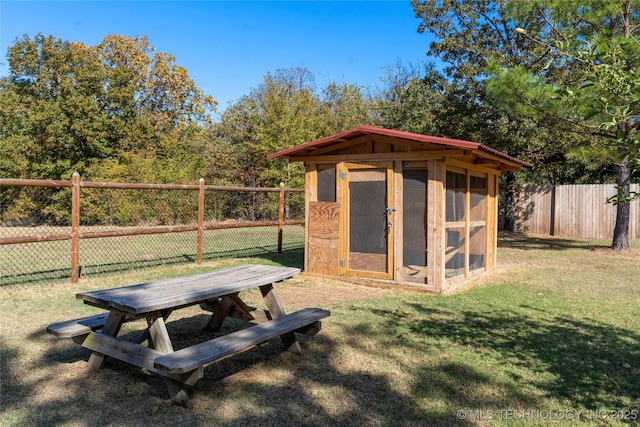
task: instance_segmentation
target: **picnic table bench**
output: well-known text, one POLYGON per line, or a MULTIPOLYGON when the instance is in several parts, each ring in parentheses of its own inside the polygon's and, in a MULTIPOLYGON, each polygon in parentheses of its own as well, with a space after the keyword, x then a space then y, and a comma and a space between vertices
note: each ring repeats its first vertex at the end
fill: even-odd
POLYGON ((301 272, 296 268, 256 265, 242 265, 200 274, 117 288, 79 293, 75 296, 86 303, 109 311, 92 316, 51 324, 47 328, 47 332, 61 338, 72 338, 75 342, 93 351, 87 362, 92 369, 100 369, 106 357, 112 357, 145 369, 164 377, 171 400, 185 406, 189 398, 184 386, 195 384, 203 375, 205 367, 219 360, 247 350, 280 336, 287 351, 301 354, 301 348, 294 333, 314 335, 321 329, 321 320, 329 316, 331 312, 318 308, 305 308, 290 314, 286 314, 273 286, 301 272), (202 309, 212 313, 207 325, 210 330, 219 331, 228 316, 248 320, 252 325, 246 328, 180 349, 174 350, 165 322, 173 311, 198 304, 202 309), (146 320, 145 332, 138 343, 117 337, 123 323, 142 319, 146 320), (239 297, 239 292, 259 287, 267 309, 259 309, 247 306, 239 297))

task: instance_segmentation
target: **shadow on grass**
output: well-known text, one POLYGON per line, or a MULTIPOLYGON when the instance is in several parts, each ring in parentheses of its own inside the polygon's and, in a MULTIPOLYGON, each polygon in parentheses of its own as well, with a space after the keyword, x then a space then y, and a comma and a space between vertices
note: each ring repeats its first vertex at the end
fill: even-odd
MULTIPOLYGON (((498 354, 497 358, 513 381, 499 386, 513 400, 511 404, 519 402, 529 407, 537 403, 531 396, 523 395, 517 384, 531 384, 547 396, 577 407, 590 409, 601 408, 627 408, 630 402, 638 403, 640 398, 640 334, 631 331, 590 319, 579 319, 542 312, 539 308, 522 307, 526 310, 537 310, 535 316, 527 316, 524 312, 498 311, 433 309, 412 303, 407 306, 419 313, 427 313, 424 319, 420 319, 397 312, 382 310, 378 313, 390 330, 408 331, 427 340, 432 340, 440 345, 447 343, 463 347, 465 353, 498 354)), ((455 395, 453 388, 446 385, 452 376, 467 384, 489 382, 483 374, 468 366, 453 369, 448 381, 440 381, 439 389, 451 389, 448 395, 455 395)), ((457 399, 460 405, 481 409, 501 409, 488 400, 470 401, 457 399)), ((434 382, 434 375, 429 373, 424 375, 418 383, 434 382)))
POLYGON ((12 286, 26 286, 39 283, 53 283, 63 281, 69 278, 69 268, 62 269, 56 269, 35 271, 31 271, 26 273, 12 274, 6 274, 0 277, 0 288, 12 286))
POLYGON ((7 409, 6 401, 19 401, 23 398, 33 393, 34 388, 34 384, 26 384, 20 380, 19 375, 13 370, 13 366, 20 357, 20 351, 16 348, 8 344, 5 338, 0 336, 0 412, 7 409))
POLYGON ((526 250, 557 250, 580 249, 590 250, 595 249, 605 249, 611 246, 607 244, 594 244, 594 240, 562 239, 562 238, 530 236, 514 233, 500 233, 498 240, 498 248, 506 248, 526 250))
POLYGON ((289 267, 294 267, 302 269, 304 268, 304 248, 298 248, 284 251, 281 253, 274 252, 276 253, 262 254, 253 258, 267 260, 282 266, 289 267))
MULTIPOLYGON (((371 374, 364 369, 353 372, 341 372, 335 365, 334 355, 341 344, 323 332, 315 336, 297 335, 305 353, 301 356, 285 352, 279 339, 262 346, 215 363, 205 370, 205 376, 194 386, 190 409, 171 404, 163 379, 117 360, 110 360, 104 369, 90 372, 85 362, 90 352, 68 341, 35 334, 30 339, 42 340, 45 350, 34 366, 48 374, 38 381, 58 384, 63 392, 47 399, 37 399, 38 384, 8 373, 17 379, 10 387, 20 392, 3 402, 3 411, 12 410, 20 414, 20 419, 15 419, 7 425, 44 425, 79 424, 92 426, 120 424, 145 426, 168 425, 208 426, 215 425, 358 425, 443 425, 442 415, 433 416, 423 411, 416 402, 392 388, 387 375, 371 374), (222 402, 242 409, 231 414, 217 413, 222 402), (269 379, 270 372, 282 372, 284 368, 286 380, 269 379), (239 378, 228 378, 237 373, 239 378)), ((207 314, 166 323, 177 349, 189 344, 197 330, 198 340, 211 338, 218 333, 201 330, 208 320, 207 314)), ((220 333, 227 333, 242 327, 244 322, 229 319, 220 333)), ((123 336, 134 341, 139 332, 128 332, 123 336)))

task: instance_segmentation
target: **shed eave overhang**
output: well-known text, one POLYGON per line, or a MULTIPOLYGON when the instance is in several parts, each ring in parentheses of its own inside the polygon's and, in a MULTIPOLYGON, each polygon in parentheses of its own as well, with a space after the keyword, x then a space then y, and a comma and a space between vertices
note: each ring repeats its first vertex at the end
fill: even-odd
POLYGON ((342 143, 364 135, 382 136, 404 140, 403 142, 423 144, 421 143, 426 143, 440 145, 444 147, 459 148, 463 148, 486 153, 491 156, 496 157, 506 164, 517 169, 523 166, 532 168, 533 164, 517 159, 483 144, 475 142, 413 133, 370 126, 360 126, 346 130, 340 133, 306 143, 268 155, 267 159, 286 158, 290 159, 295 157, 297 161, 303 161, 305 156, 313 156, 315 151, 329 146, 333 144, 342 143))

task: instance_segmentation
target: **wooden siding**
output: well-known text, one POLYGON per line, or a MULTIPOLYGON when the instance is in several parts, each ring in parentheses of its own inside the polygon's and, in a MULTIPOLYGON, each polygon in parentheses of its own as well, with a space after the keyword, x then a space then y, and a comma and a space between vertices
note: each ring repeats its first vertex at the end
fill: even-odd
MULTIPOLYGON (((610 203, 606 203, 608 199, 617 193, 614 184, 604 185, 564 185, 560 186, 546 185, 538 185, 524 186, 518 195, 517 204, 517 227, 518 231, 531 234, 573 238, 611 239, 613 235, 617 207, 610 203)), ((640 239, 640 200, 636 200, 631 203, 629 239, 640 239)), ((640 192, 640 185, 632 184, 631 191, 640 192)))
POLYGON ((446 214, 445 210, 446 206, 444 202, 445 198, 445 189, 444 185, 446 177, 446 168, 444 162, 433 160, 429 162, 428 174, 429 178, 427 188, 427 199, 429 202, 427 206, 427 234, 428 280, 428 284, 432 286, 438 291, 444 290, 446 286, 445 271, 445 251, 446 247, 445 238, 445 220, 446 214))
POLYGON ((308 250, 306 260, 307 262, 306 271, 313 274, 318 274, 332 276, 336 276, 340 273, 339 266, 339 223, 340 207, 339 203, 331 202, 309 202, 309 209, 308 234, 308 250))
POLYGON ((497 251, 497 229, 498 207, 498 177, 494 175, 488 175, 488 188, 486 224, 487 224, 486 243, 486 253, 485 268, 489 270, 497 266, 497 259, 496 255, 497 251))

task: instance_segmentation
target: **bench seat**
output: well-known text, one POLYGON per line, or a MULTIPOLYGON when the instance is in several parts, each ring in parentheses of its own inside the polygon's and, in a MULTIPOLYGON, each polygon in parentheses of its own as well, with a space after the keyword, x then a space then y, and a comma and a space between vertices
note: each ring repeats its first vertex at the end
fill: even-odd
POLYGON ((52 324, 47 327, 47 332, 61 338, 72 338, 77 336, 89 334, 91 332, 103 327, 108 317, 109 313, 102 313, 95 315, 52 324))
POLYGON ((318 308, 306 308, 299 311, 262 323, 186 348, 156 358, 154 362, 155 368, 164 370, 174 374, 186 373, 205 366, 228 356, 247 350, 281 335, 292 332, 313 324, 330 315, 329 311, 318 308))

